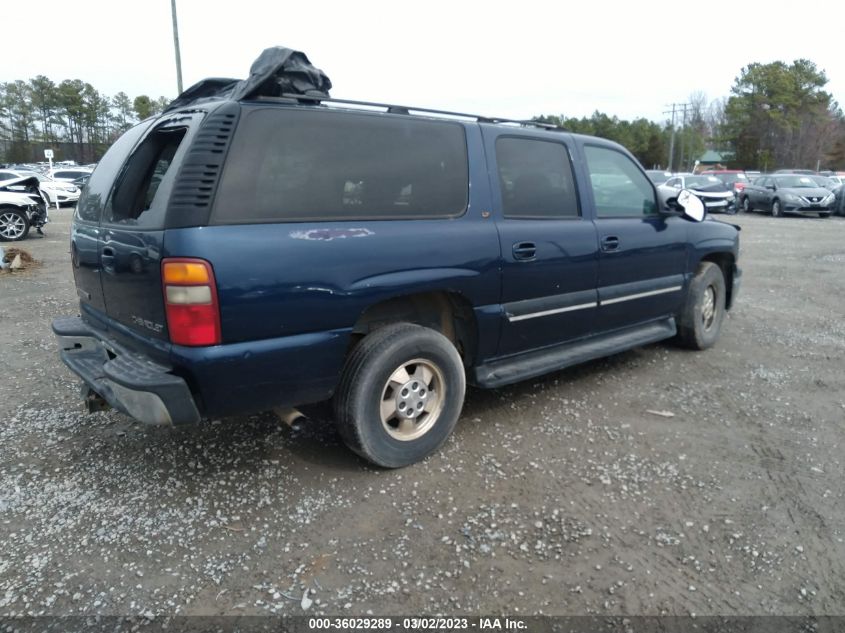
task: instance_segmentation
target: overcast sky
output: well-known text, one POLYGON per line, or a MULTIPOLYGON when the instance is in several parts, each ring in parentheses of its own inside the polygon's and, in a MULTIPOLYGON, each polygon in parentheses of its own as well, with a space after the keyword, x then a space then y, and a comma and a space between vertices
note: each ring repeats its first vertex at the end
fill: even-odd
MULTIPOLYGON (((595 109, 624 118, 645 117, 660 121, 668 103, 686 101, 693 91, 702 91, 711 99, 728 95, 733 81, 747 63, 808 58, 827 73, 834 98, 845 102, 845 57, 842 31, 845 4, 805 2, 783 6, 762 2, 701 3, 685 2, 533 2, 526 0, 511 2, 384 2, 315 0, 302 2, 247 0, 177 0, 184 87, 208 76, 244 78, 252 61, 267 46, 282 45, 302 51, 333 80, 332 96, 431 107, 520 119, 540 114, 590 115, 595 109)), ((110 96, 122 90, 130 95, 177 96, 169 0, 41 0, 30 5, 18 4, 15 13, 32 11, 32 19, 20 19, 3 29, 4 60, 0 66, 0 80, 28 79, 41 73, 56 81, 79 77, 110 96)))

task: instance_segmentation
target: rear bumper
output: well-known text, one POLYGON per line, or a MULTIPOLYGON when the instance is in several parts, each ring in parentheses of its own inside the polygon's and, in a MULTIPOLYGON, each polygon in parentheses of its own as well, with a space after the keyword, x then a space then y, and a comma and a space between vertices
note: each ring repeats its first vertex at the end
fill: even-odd
POLYGON ((189 387, 183 379, 170 373, 172 368, 130 351, 102 333, 90 327, 80 317, 61 317, 53 320, 52 327, 59 346, 61 359, 90 389, 98 394, 116 409, 142 422, 153 424, 186 424, 199 422, 200 415, 189 387))

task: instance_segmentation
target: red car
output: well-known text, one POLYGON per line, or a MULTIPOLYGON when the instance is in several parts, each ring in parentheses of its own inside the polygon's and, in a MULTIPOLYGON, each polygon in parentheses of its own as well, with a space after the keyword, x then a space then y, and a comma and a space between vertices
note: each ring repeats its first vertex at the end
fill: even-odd
POLYGON ((731 187, 737 195, 742 192, 742 191, 749 182, 749 179, 743 170, 729 170, 708 170, 700 172, 703 175, 713 175, 717 177, 727 186, 731 187))

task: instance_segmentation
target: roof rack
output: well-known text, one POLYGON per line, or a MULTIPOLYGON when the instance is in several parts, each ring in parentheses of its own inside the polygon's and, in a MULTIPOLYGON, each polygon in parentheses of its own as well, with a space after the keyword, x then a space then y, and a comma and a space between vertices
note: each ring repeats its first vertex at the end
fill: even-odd
POLYGON ((324 96, 289 93, 284 93, 277 97, 259 97, 259 100, 285 100, 310 101, 318 103, 325 102, 373 108, 385 108, 386 113, 410 115, 417 113, 426 114, 435 114, 474 120, 480 123, 498 123, 514 124, 558 131, 566 131, 561 126, 529 120, 521 120, 496 117, 489 117, 472 114, 410 106, 353 100, 322 97, 324 96))

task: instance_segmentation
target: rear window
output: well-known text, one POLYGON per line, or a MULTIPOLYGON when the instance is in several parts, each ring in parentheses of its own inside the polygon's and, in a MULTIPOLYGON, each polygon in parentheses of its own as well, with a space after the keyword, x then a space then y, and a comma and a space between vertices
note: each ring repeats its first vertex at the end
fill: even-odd
POLYGON ((241 121, 228 156, 212 218, 213 223, 241 223, 331 220, 442 218, 459 216, 466 210, 468 197, 467 149, 464 128, 458 123, 376 115, 315 111, 296 111, 266 108, 252 111, 241 121))
POLYGON ((175 156, 185 136, 187 128, 177 124, 170 126, 164 125, 152 131, 131 155, 115 187, 103 218, 104 222, 115 224, 154 227, 162 222, 164 210, 164 201, 157 198, 157 194, 174 161, 175 156))
POLYGON ((147 121, 138 124, 122 135, 106 152, 91 175, 77 205, 77 218, 89 221, 98 221, 109 193, 127 157, 134 146, 153 122, 147 121))

